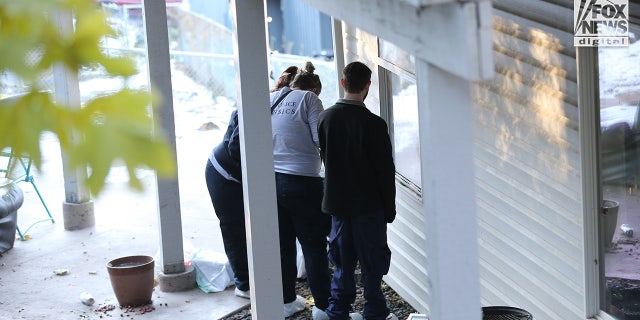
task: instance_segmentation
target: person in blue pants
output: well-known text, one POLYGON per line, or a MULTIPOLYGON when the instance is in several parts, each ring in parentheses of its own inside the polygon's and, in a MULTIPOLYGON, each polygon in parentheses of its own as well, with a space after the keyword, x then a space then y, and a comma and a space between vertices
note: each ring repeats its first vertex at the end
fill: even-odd
POLYGON ((371 83, 371 69, 360 62, 351 62, 343 69, 341 83, 345 90, 344 98, 338 100, 336 104, 320 113, 318 131, 321 157, 325 167, 324 193, 321 210, 332 215, 332 225, 329 237, 329 260, 334 266, 329 305, 325 311, 329 318, 335 320, 354 319, 349 313, 356 296, 354 273, 358 263, 360 264, 365 302, 362 314, 366 320, 397 319, 387 306, 385 297, 381 289, 383 275, 387 274, 390 266, 391 252, 387 244, 387 224, 395 220, 395 169, 387 124, 384 120, 367 109, 364 103, 371 83))

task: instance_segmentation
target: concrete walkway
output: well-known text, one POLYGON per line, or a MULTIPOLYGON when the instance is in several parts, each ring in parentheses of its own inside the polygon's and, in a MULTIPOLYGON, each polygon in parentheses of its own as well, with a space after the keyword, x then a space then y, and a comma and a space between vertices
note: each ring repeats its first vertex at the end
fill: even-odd
MULTIPOLYGON (((128 311, 119 309, 106 269, 106 263, 115 258, 130 255, 145 255, 156 256, 159 248, 155 178, 152 171, 142 170, 139 174, 146 188, 144 192, 133 191, 127 186, 126 172, 123 167, 117 167, 110 173, 106 190, 95 199, 96 226, 92 228, 76 231, 65 231, 62 217, 62 205, 64 193, 60 152, 56 140, 45 136, 42 143, 46 161, 42 171, 34 173, 36 183, 57 223, 43 222, 34 225, 29 231, 27 241, 16 240, 14 247, 0 256, 0 319, 96 319, 113 318, 136 319, 218 319, 248 305, 250 300, 235 297, 232 287, 218 293, 206 293, 197 288, 186 292, 172 293, 161 292, 157 286, 152 296, 154 311, 138 315, 139 309, 128 311), (87 291, 96 299, 93 306, 82 305, 80 295, 87 291), (60 269, 69 271, 66 275, 57 275, 53 272, 60 269), (110 306, 116 306, 115 310, 105 311, 110 306)), ((210 202, 204 179, 205 162, 211 148, 221 137, 221 130, 199 131, 195 129, 177 137, 182 221, 186 257, 198 249, 206 249, 224 253, 217 219, 210 202)), ((24 231, 32 222, 45 218, 46 213, 30 183, 21 182, 20 186, 25 194, 25 202, 18 212, 18 225, 24 231)))

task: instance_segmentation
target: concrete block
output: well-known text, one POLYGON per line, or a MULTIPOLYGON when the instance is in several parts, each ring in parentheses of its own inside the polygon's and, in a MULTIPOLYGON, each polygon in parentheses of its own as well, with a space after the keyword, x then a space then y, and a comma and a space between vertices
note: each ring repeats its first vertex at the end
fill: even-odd
POLYGON ((167 274, 160 272, 158 276, 159 287, 161 291, 166 292, 173 292, 188 291, 197 287, 196 278, 196 272, 193 266, 186 266, 184 272, 178 273, 167 274))
POLYGON ((95 226, 95 220, 94 205, 93 201, 88 201, 81 203, 73 203, 63 202, 63 214, 64 226, 65 230, 78 230, 95 226))

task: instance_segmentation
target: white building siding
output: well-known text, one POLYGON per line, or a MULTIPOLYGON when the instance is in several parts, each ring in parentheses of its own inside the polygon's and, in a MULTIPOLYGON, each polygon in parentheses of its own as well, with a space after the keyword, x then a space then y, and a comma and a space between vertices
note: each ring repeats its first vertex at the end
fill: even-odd
MULTIPOLYGON (((474 134, 478 215, 478 227, 482 305, 506 305, 524 308, 533 313, 535 320, 584 319, 585 288, 582 211, 575 52, 573 46, 572 21, 573 1, 553 2, 520 0, 510 1, 494 1, 494 57, 496 74, 492 80, 478 83, 474 87, 474 134)), ((420 313, 429 313, 428 275, 426 269, 426 239, 420 199, 398 183, 397 220, 389 226, 389 240, 392 251, 392 267, 385 281, 420 313)), ((380 114, 377 38, 362 31, 344 24, 345 62, 357 60, 367 63, 374 71, 370 93, 366 103, 375 113, 380 114)), ((449 226, 452 232, 456 232, 455 226, 449 226)))
MULTIPOLYGON (((384 280, 401 296, 417 310, 422 313, 429 314, 428 303, 431 299, 428 290, 428 273, 426 269, 426 237, 424 231, 425 222, 421 212, 421 202, 413 193, 397 183, 397 195, 396 199, 397 215, 396 221, 388 226, 388 239, 392 254, 392 265, 389 273, 384 280)), ((455 226, 451 226, 451 232, 455 232, 455 226)))
MULTIPOLYGON (((593 229, 583 221, 584 208, 580 146, 576 52, 573 43, 573 0, 493 0, 493 56, 495 76, 492 80, 474 84, 474 158, 475 162, 480 278, 482 305, 510 305, 530 310, 536 320, 585 320, 587 312, 593 315, 598 292, 590 278, 596 276, 591 265, 586 268, 585 233, 593 229)), ((426 254, 425 219, 422 215, 421 200, 398 183, 398 220, 389 226, 389 241, 393 252, 391 270, 385 281, 420 312, 429 314, 429 301, 436 300, 426 289, 430 282, 425 266, 428 258, 426 254)), ((378 58, 376 37, 344 24, 345 62, 357 60, 367 63, 374 71, 372 88, 366 103, 375 113, 380 114, 379 75, 383 63, 378 58)), ((394 11, 385 12, 383 19, 369 19, 383 6, 376 2, 350 20, 348 14, 335 17, 371 28, 366 22, 375 21, 385 29, 373 28, 378 34, 393 35, 397 24, 389 23, 407 18, 394 11)), ((640 6, 636 0, 630 2, 631 21, 638 25, 640 6)), ((454 52, 444 39, 432 51, 454 52)), ((442 227, 456 233, 456 225, 442 227)), ((423 47, 403 44, 410 50, 423 47)), ((418 44, 422 38, 413 36, 418 44)), ((420 12, 427 12, 428 7, 423 7, 420 12)))
POLYGON ((480 267, 482 305, 515 305, 530 311, 536 320, 585 319, 585 302, 583 232, 577 99, 576 68, 572 29, 573 1, 494 1, 494 46, 496 75, 493 80, 477 84, 474 91, 475 105, 474 121, 480 267))

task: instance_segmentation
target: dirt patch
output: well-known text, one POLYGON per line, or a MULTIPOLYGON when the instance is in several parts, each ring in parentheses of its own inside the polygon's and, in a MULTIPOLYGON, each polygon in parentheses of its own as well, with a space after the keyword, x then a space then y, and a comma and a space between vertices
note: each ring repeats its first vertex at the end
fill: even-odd
MULTIPOLYGON (((400 319, 407 319, 411 313, 417 313, 417 311, 398 295, 393 289, 383 282, 382 286, 383 292, 387 300, 388 305, 392 312, 400 319)), ((289 320, 307 320, 312 319, 311 310, 313 303, 313 299, 306 281, 302 280, 298 280, 296 287, 297 294, 304 297, 307 301, 307 309, 292 316, 287 318, 289 320)), ((248 320, 252 319, 250 309, 249 307, 227 317, 226 317, 221 320, 248 320)), ((364 301, 362 293, 362 286, 357 286, 357 296, 353 308, 355 312, 362 312, 364 301)))
POLYGON ((607 288, 607 297, 609 309, 607 312, 621 320, 640 320, 640 280, 636 280, 617 278, 606 278, 607 288))

